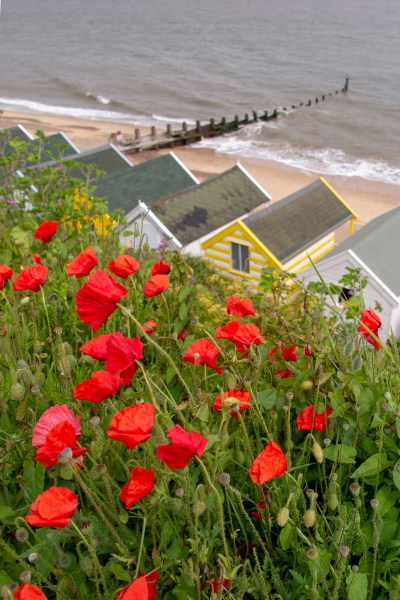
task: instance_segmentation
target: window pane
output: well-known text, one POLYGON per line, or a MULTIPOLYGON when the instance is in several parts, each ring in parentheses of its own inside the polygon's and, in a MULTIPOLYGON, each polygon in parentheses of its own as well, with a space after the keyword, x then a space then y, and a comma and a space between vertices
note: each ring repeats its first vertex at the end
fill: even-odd
POLYGON ((249 265, 249 248, 244 245, 233 243, 231 243, 232 267, 235 270, 246 272, 250 272, 249 265))

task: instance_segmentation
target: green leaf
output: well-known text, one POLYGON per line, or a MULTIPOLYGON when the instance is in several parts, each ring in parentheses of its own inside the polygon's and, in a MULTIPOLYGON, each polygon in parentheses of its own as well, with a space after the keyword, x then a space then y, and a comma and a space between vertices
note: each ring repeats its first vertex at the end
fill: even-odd
POLYGON ((132 577, 127 570, 126 570, 119 564, 115 563, 111 565, 110 565, 109 569, 114 575, 118 580, 123 581, 130 582, 132 579, 132 577))
POLYGON ((182 286, 179 291, 178 294, 178 299, 179 303, 182 303, 186 298, 190 292, 190 290, 191 288, 187 286, 182 286))
POLYGON ((25 490, 27 494, 29 500, 35 500, 39 494, 43 492, 45 475, 46 470, 43 464, 39 462, 35 463, 34 461, 29 459, 23 462, 23 478, 25 486, 25 490))
POLYGON ((288 550, 291 544, 293 531, 293 527, 290 523, 285 525, 282 529, 280 533, 279 538, 280 543, 283 550, 286 551, 288 550))
POLYGON ((394 483, 398 490, 400 490, 400 460, 394 465, 393 472, 393 479, 394 483))
POLYGON ((377 509, 377 513, 382 517, 393 507, 400 497, 399 493, 388 486, 383 486, 377 493, 375 497, 379 502, 377 509))
POLYGON ((347 578, 346 581, 348 587, 347 590, 347 596, 348 600, 366 600, 368 592, 368 578, 366 574, 360 572, 356 573, 351 572, 347 578))
POLYGON ((260 391, 257 395, 257 400, 260 406, 265 410, 269 410, 275 406, 277 397, 277 392, 275 388, 271 388, 260 391))
POLYGON ((189 310, 187 305, 185 304, 180 304, 179 309, 179 316, 180 320, 184 322, 187 319, 189 310))
POLYGON ((324 451, 325 458, 334 461, 345 464, 354 464, 357 451, 353 447, 342 444, 328 446, 324 451))
POLYGON ((9 506, 5 505, 0 505, 0 521, 6 524, 12 524, 16 516, 16 514, 9 506))
POLYGON ((13 579, 9 577, 7 573, 5 571, 1 570, 0 573, 0 589, 4 586, 12 583, 13 581, 13 579))
POLYGON ((386 453, 382 452, 371 456, 355 470, 351 476, 353 478, 359 478, 375 476, 389 466, 393 465, 393 461, 389 461, 387 457, 386 453))
POLYGON ((396 418, 396 430, 398 438, 400 438, 400 418, 396 418))

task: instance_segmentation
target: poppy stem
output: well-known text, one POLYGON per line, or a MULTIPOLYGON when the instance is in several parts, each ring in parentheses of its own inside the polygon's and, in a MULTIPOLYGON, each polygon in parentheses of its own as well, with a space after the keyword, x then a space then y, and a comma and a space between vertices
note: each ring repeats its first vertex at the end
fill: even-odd
POLYGON ((136 569, 135 578, 137 578, 139 574, 141 557, 143 549, 144 543, 144 539, 147 522, 147 518, 145 515, 143 518, 143 522, 142 531, 139 550, 137 561, 136 569))
MULTIPOLYGON (((96 551, 92 544, 89 536, 85 537, 82 532, 71 518, 70 523, 76 531, 84 544, 88 550, 96 570, 100 578, 105 594, 107 594, 108 590, 103 570, 98 560, 96 551)), ((95 582, 96 584, 97 597, 101 600, 102 598, 101 592, 100 590, 99 581, 96 576, 95 582)))
POLYGON ((188 395, 192 402, 194 402, 194 398, 190 389, 183 378, 179 370, 173 360, 167 352, 154 340, 147 334, 142 330, 141 325, 125 307, 118 303, 117 305, 135 324, 142 333, 146 340, 148 342, 159 351, 171 366, 175 372, 178 378, 185 389, 188 395))
POLYGON ((225 531, 224 513, 220 495, 218 491, 212 481, 205 465, 199 456, 195 456, 196 461, 199 463, 207 480, 208 484, 214 493, 217 501, 218 512, 219 516, 221 534, 225 555, 228 562, 230 559, 230 554, 226 538, 225 531))

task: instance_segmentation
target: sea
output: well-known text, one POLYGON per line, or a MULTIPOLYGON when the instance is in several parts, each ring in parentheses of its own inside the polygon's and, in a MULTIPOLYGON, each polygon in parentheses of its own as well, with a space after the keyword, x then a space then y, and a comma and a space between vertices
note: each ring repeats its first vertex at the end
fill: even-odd
POLYGON ((112 120, 144 126, 201 122, 253 112, 278 109, 280 116, 277 120, 255 123, 232 134, 210 140, 204 140, 199 144, 228 154, 276 161, 305 171, 400 184, 400 0, 4 0, 0 1, 0 109, 73 116, 78 118, 112 120), (346 93, 341 91, 348 76, 350 84, 346 93), (311 106, 291 109, 312 100, 311 106), (324 94, 325 101, 314 102, 324 94))

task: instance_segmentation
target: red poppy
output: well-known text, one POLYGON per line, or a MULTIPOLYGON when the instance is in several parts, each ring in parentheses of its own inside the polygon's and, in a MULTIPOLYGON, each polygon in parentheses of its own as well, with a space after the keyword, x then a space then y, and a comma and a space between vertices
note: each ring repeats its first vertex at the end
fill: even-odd
POLYGON ((78 502, 77 496, 69 488, 52 486, 47 490, 39 495, 30 508, 30 514, 24 518, 31 526, 40 527, 48 527, 65 528, 69 523, 70 519, 77 510, 78 502))
POLYGON ((130 275, 136 272, 141 267, 137 260, 133 257, 129 255, 119 255, 116 259, 109 262, 108 265, 109 270, 119 277, 125 279, 130 275))
POLYGON ((115 395, 123 384, 123 379, 114 374, 104 370, 100 370, 91 374, 90 379, 84 381, 76 386, 75 388, 73 397, 78 400, 89 401, 95 403, 99 403, 109 397, 115 395))
POLYGON ((226 303, 227 313, 237 316, 242 317, 249 315, 254 315, 256 314, 253 307, 252 300, 250 299, 241 300, 238 296, 231 296, 226 303))
POLYGON ((210 583, 211 588, 214 593, 218 593, 219 592, 221 588, 223 588, 227 589, 231 583, 229 579, 218 577, 220 578, 214 578, 210 583))
POLYGON ((290 369, 284 369, 286 370, 281 370, 277 372, 277 376, 282 379, 289 378, 293 376, 294 374, 292 370, 290 369))
POLYGON ((212 407, 216 412, 221 412, 223 408, 227 408, 231 409, 230 413, 233 417, 237 418, 237 413, 245 410, 249 408, 250 404, 250 392, 246 390, 229 390, 218 396, 215 400, 212 407))
POLYGON ((33 431, 32 445, 38 448, 35 459, 48 467, 59 463, 58 456, 65 448, 70 448, 72 452, 72 457, 75 459, 82 455, 86 452, 86 448, 82 448, 78 447, 77 440, 81 435, 80 424, 80 420, 66 405, 55 405, 44 412, 38 421, 33 431))
POLYGON ((24 583, 15 590, 13 594, 13 600, 46 600, 47 598, 43 592, 37 585, 28 583, 24 583))
POLYGON ((147 334, 155 333, 157 331, 158 327, 156 321, 152 320, 148 320, 141 326, 144 332, 147 334))
POLYGON ((112 276, 107 275, 104 271, 99 269, 95 272, 76 294, 76 299, 77 313, 79 317, 84 323, 89 324, 93 331, 96 331, 108 318, 116 309, 116 303, 128 294, 128 290, 123 286, 115 281, 112 276))
POLYGON ((253 482, 259 485, 262 485, 276 477, 282 475, 287 469, 287 460, 284 453, 274 441, 271 441, 257 457, 250 466, 249 471, 250 476, 253 482))
POLYGON ((4 288, 5 282, 2 276, 0 274, 0 290, 2 290, 4 288))
POLYGON ((14 281, 13 286, 15 291, 19 291, 30 290, 33 292, 39 292, 40 289, 44 284, 46 280, 48 272, 48 267, 41 265, 34 265, 26 268, 17 275, 14 281))
POLYGON ((92 249, 91 245, 77 255, 66 267, 66 271, 68 276, 75 276, 76 278, 80 278, 88 275, 93 268, 98 265, 98 261, 95 253, 93 248, 92 249))
POLYGON ((156 584, 158 580, 158 574, 159 576, 158 570, 156 570, 149 573, 145 572, 142 574, 145 578, 148 586, 148 598, 149 600, 153 600, 157 596, 157 592, 155 588, 156 584))
POLYGON ((40 264, 42 264, 42 261, 40 255, 36 253, 32 254, 31 256, 35 263, 40 264))
POLYGON ((13 269, 7 265, 5 264, 0 264, 0 275, 4 281, 6 281, 12 277, 13 273, 13 269))
POLYGON ((172 443, 166 445, 158 444, 157 451, 157 457, 165 462, 170 469, 177 469, 186 467, 190 459, 196 456, 201 457, 208 442, 207 438, 196 432, 188 433, 180 425, 176 425, 171 429, 167 430, 167 434, 172 443))
POLYGON ((162 274, 159 274, 152 276, 148 279, 144 285, 143 290, 145 297, 149 298, 160 294, 167 288, 169 284, 169 280, 167 276, 162 274))
POLYGON ((149 600, 148 588, 148 584, 145 577, 141 576, 126 586, 114 600, 149 600))
POLYGON ((134 504, 152 491, 154 487, 154 469, 147 470, 140 467, 136 467, 132 470, 130 481, 125 484, 121 491, 120 496, 121 500, 125 505, 127 509, 131 508, 134 504))
POLYGON ((170 274, 171 270, 172 270, 171 267, 168 263, 162 261, 155 263, 151 268, 151 275, 154 276, 160 274, 166 275, 170 274))
POLYGON ((371 332, 377 337, 379 338, 378 330, 381 325, 381 320, 379 316, 371 308, 366 310, 362 311, 361 318, 361 322, 358 328, 358 332, 362 334, 370 344, 374 346, 376 350, 380 350, 380 345, 376 339, 372 337, 371 332), (367 331, 366 326, 368 329, 367 331))
POLYGON ((100 335, 94 338, 79 348, 79 351, 97 360, 101 361, 105 361, 107 357, 107 344, 109 340, 114 334, 106 334, 100 335))
POLYGON ((48 244, 56 232, 58 227, 58 223, 54 221, 49 220, 42 223, 36 230, 34 234, 34 238, 40 240, 45 244, 48 244))
POLYGON ((323 413, 315 413, 315 406, 309 405, 297 416, 296 423, 299 430, 306 430, 308 431, 313 430, 324 431, 328 423, 329 417, 333 411, 328 406, 323 413))
POLYGON ((131 450, 135 448, 140 443, 144 442, 150 438, 154 422, 155 408, 149 401, 144 403, 128 407, 115 414, 107 430, 107 436, 123 443, 131 450))
POLYGON ((280 342, 279 348, 275 346, 269 353, 268 358, 273 362, 277 362, 274 356, 277 352, 279 356, 280 356, 286 361, 297 362, 296 346, 286 347, 280 342))
POLYGON ((258 345, 265 341, 261 335, 258 327, 251 323, 242 325, 239 320, 229 321, 224 327, 218 327, 215 336, 216 338, 227 339, 234 343, 238 352, 243 353, 247 352, 251 344, 258 345))
POLYGON ((308 345, 307 344, 304 348, 304 352, 305 356, 310 357, 312 356, 312 351, 310 346, 308 345))
POLYGON ((107 345, 106 369, 111 373, 120 375, 125 385, 129 385, 137 369, 136 361, 143 358, 142 350, 144 346, 137 335, 135 338, 125 338, 119 331, 110 336, 107 345))
POLYGON ((216 360, 220 353, 215 344, 207 338, 200 338, 192 343, 187 349, 183 356, 183 360, 190 363, 203 365, 204 364, 209 367, 214 369, 219 373, 223 373, 222 369, 216 366, 216 360))
POLYGON ((187 336, 188 333, 186 329, 184 327, 180 332, 177 337, 181 340, 184 341, 187 336))

